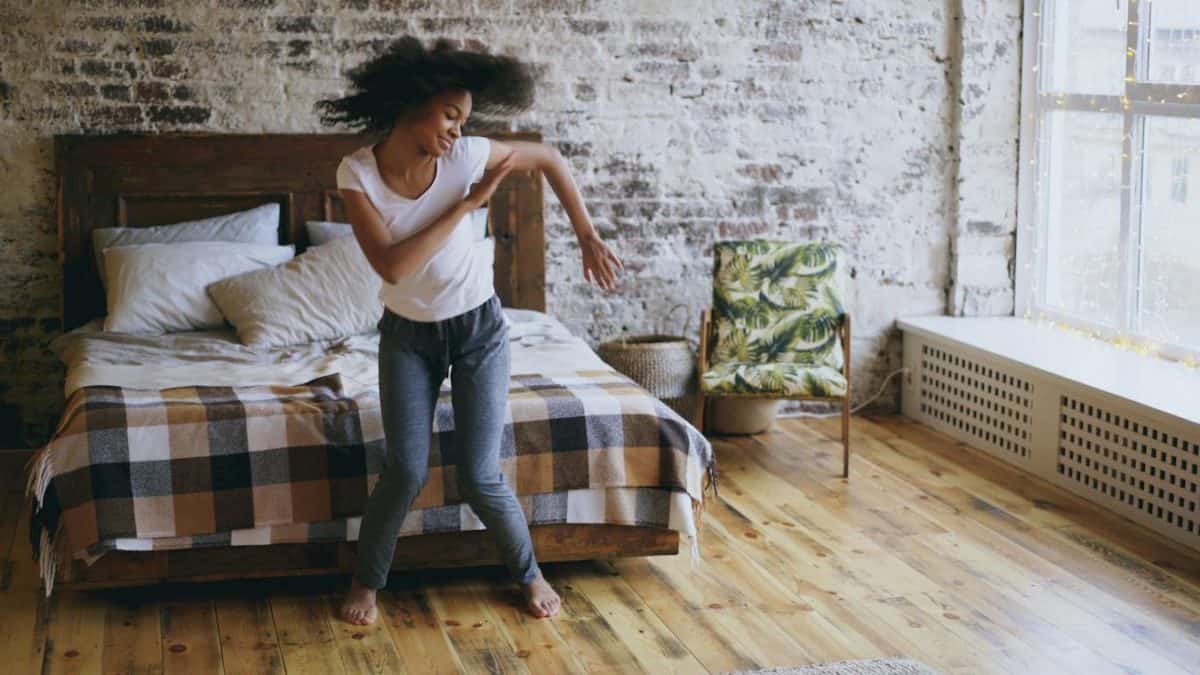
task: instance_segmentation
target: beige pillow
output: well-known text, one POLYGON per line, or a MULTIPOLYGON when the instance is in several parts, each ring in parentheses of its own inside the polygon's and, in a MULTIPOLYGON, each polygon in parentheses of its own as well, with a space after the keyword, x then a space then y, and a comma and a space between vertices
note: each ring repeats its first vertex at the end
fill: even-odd
POLYGON ((257 348, 271 348, 337 338, 367 332, 375 328, 384 308, 378 297, 382 281, 365 257, 355 237, 342 237, 319 246, 311 247, 285 264, 224 278, 207 286, 208 293, 226 319, 234 326, 241 342, 257 348))

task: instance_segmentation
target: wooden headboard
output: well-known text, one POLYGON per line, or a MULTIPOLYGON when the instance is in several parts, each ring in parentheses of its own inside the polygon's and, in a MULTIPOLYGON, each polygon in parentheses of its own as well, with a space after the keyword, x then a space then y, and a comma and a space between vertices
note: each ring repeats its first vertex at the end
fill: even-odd
MULTIPOLYGON (((56 172, 58 179, 57 219, 59 256, 63 275, 62 315, 64 332, 106 314, 106 301, 95 264, 91 233, 94 228, 155 226, 248 209, 270 201, 280 203, 279 244, 295 244, 298 254, 307 247, 306 220, 346 221, 334 174, 341 157, 372 141, 358 134, 169 134, 63 135, 55 136, 56 172)), ((542 180, 541 172, 510 172, 488 203, 491 229, 496 238, 495 285, 503 306, 545 311, 545 257, 542 180)), ((501 134, 488 134, 497 139, 541 140, 538 133, 501 134)))

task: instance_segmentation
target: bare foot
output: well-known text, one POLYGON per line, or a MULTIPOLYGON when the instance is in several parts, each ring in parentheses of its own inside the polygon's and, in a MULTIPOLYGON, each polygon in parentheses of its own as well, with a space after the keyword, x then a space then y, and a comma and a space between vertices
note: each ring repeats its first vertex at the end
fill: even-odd
POLYGON ((537 577, 530 583, 523 586, 524 595, 531 613, 535 616, 541 618, 552 616, 558 612, 561 603, 560 598, 547 581, 539 570, 537 577))
POLYGON ((341 618, 349 623, 359 625, 368 625, 373 623, 377 617, 376 600, 376 590, 360 585, 357 579, 354 579, 341 607, 341 618))

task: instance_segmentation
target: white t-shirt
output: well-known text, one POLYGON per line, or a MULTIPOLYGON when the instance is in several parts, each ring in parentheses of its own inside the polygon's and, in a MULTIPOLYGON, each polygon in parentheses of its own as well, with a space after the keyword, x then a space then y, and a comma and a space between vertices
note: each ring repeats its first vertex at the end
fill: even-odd
MULTIPOLYGON (((486 235, 482 223, 474 217, 464 217, 454 228, 450 236, 422 267, 391 284, 383 282, 378 296, 384 305, 400 316, 418 321, 439 321, 473 309, 488 300, 494 292, 494 240, 486 235)), ((490 140, 481 136, 462 136, 454 143, 450 151, 436 159, 436 172, 433 182, 422 195, 414 200, 397 194, 383 182, 371 145, 365 146, 343 157, 336 174, 338 188, 362 191, 380 213, 394 243, 407 237, 429 225, 455 202, 465 198, 471 186, 482 177, 490 150, 490 140)))

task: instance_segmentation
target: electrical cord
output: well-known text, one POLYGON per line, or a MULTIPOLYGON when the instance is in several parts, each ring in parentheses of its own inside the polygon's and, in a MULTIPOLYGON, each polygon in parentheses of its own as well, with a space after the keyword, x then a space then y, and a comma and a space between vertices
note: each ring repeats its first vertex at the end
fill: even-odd
MULTIPOLYGON (((889 374, 885 379, 881 385, 878 392, 873 396, 850 410, 851 414, 855 413, 880 396, 891 378, 898 374, 906 372, 911 372, 910 368, 904 367, 889 374)), ((776 416, 779 418, 789 418, 798 417, 821 418, 840 417, 842 413, 814 413, 793 412, 789 413, 781 413, 776 416)))

